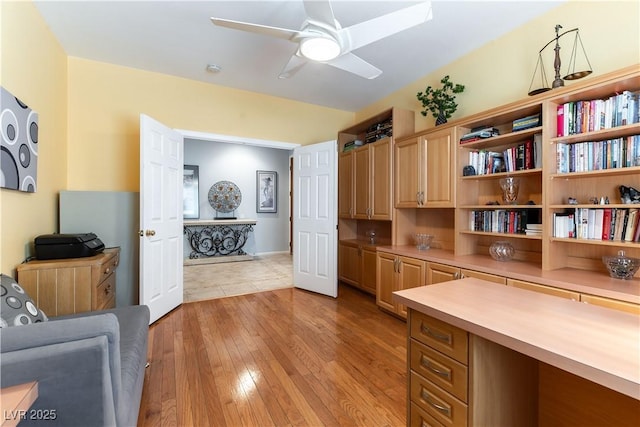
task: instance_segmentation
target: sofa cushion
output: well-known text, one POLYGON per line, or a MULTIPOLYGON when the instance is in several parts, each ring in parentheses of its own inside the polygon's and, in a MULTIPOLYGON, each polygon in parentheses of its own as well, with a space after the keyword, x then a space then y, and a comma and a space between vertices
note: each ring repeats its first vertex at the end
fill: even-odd
POLYGON ((17 326, 46 321, 49 320, 42 310, 38 309, 33 301, 20 285, 11 277, 4 274, 0 274, 0 328, 11 326, 17 326))

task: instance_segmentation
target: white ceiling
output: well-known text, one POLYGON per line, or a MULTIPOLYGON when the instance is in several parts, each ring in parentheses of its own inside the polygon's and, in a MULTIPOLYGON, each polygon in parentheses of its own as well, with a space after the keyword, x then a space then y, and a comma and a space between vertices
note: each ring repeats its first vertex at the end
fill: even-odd
MULTIPOLYGON (((298 46, 291 42, 213 25, 210 20, 211 16, 298 30, 306 17, 302 0, 234 1, 76 1, 34 0, 36 6, 68 55, 186 78, 229 87, 267 94, 348 111, 356 111, 409 84, 566 1, 480 1, 432 0, 432 20, 354 51, 360 57, 382 70, 383 74, 376 79, 368 80, 324 64, 309 63, 290 79, 278 79, 278 75, 298 46), (220 73, 213 74, 206 71, 207 64, 216 64, 223 68, 220 73)), ((333 0, 334 17, 345 27, 418 3, 402 1, 357 1, 333 0)))

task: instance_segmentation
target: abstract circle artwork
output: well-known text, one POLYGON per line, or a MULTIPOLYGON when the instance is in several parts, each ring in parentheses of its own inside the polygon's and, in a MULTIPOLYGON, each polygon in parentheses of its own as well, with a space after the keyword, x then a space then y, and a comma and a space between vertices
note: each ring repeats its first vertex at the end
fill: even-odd
POLYGON ((218 181, 210 189, 208 195, 208 201, 212 208, 218 212, 227 213, 234 211, 240 204, 242 200, 242 195, 240 190, 235 183, 228 181, 218 181))
POLYGON ((27 192, 36 192, 38 147, 38 114, 5 89, 0 87, 0 187, 27 192))

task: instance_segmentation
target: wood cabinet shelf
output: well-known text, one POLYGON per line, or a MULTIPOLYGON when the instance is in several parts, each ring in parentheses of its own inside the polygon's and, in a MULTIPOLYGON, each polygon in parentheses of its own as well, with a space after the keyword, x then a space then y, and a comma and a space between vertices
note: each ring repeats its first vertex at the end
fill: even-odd
POLYGON ((543 169, 539 168, 535 168, 533 169, 521 170, 509 172, 492 173, 488 174, 481 175, 463 176, 461 177, 462 181, 490 180, 496 180, 501 178, 510 177, 529 175, 541 175, 543 169))
POLYGON ((503 233, 487 232, 475 231, 463 230, 459 233, 463 234, 483 236, 499 237, 503 238, 512 238, 534 240, 541 240, 543 236, 535 236, 523 234, 515 233, 503 233))
POLYGON ((511 145, 533 136, 534 134, 542 132, 542 126, 519 131, 511 132, 480 140, 462 144, 460 144, 461 147, 479 149, 500 146, 504 146, 511 145))
MULTIPOLYGON (((459 207, 459 209, 476 210, 511 210, 534 209, 542 209, 543 205, 464 205, 459 207)), ((592 207, 596 205, 590 205, 592 207)))
POLYGON ((566 136, 550 138, 550 143, 574 143, 598 140, 612 139, 635 134, 640 134, 640 123, 634 123, 632 124, 624 125, 606 129, 595 131, 569 135, 566 136))
POLYGON ((626 167, 607 169, 587 171, 581 172, 559 173, 554 173, 549 175, 550 179, 554 180, 557 179, 580 179, 593 177, 597 177, 616 176, 634 174, 640 174, 640 166, 633 166, 631 167, 626 167))
POLYGON ((603 246, 614 247, 623 247, 636 250, 640 249, 640 243, 628 242, 629 241, 611 240, 585 239, 551 237, 549 241, 556 242, 561 242, 574 244, 591 245, 603 246))

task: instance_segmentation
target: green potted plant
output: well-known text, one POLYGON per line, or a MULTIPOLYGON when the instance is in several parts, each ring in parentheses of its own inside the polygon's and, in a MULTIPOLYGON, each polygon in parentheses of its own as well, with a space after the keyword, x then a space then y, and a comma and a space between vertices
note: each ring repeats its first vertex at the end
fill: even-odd
POLYGON ((424 109, 421 113, 423 116, 427 116, 429 110, 436 119, 436 125, 445 124, 456 110, 458 105, 455 101, 455 94, 461 93, 465 90, 465 85, 455 84, 450 81, 450 76, 447 75, 440 80, 443 86, 439 89, 435 89, 431 86, 427 87, 424 92, 417 92, 417 99, 421 102, 424 109))

